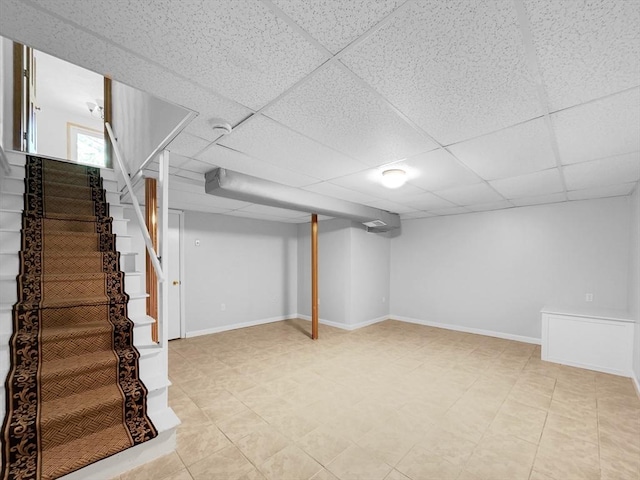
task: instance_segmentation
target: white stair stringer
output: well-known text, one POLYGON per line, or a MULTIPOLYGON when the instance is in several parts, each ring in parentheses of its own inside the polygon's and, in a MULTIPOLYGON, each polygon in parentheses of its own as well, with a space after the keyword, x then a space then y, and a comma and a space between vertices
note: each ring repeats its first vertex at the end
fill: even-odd
POLYGON ((9 341, 12 333, 12 310, 17 298, 17 277, 19 273, 19 261, 21 226, 23 204, 25 170, 24 166, 26 161, 25 155, 7 151, 6 155, 12 170, 8 175, 1 170, 0 177, 0 378, 2 382, 0 401, 0 418, 4 419, 6 411, 6 401, 4 385, 10 366, 9 341))
MULTIPOLYGON (((148 390, 147 412, 159 435, 152 440, 123 451, 61 478, 65 480, 107 480, 131 469, 174 451, 176 444, 176 428, 181 422, 168 404, 168 386, 167 345, 165 340, 161 345, 153 343, 151 337, 151 326, 154 320, 146 315, 146 295, 141 272, 136 270, 136 252, 132 251, 131 238, 128 234, 128 219, 124 218, 115 171, 108 169, 100 169, 109 206, 109 212, 113 219, 112 230, 116 235, 116 248, 120 253, 120 267, 125 275, 125 291, 129 295, 128 314, 134 325, 134 344, 140 353, 139 365, 140 377, 148 390)), ((4 382, 9 370, 9 351, 8 344, 12 330, 12 310, 17 298, 17 277, 19 273, 19 255, 20 249, 26 155, 21 153, 6 150, 6 155, 12 168, 9 176, 0 171, 0 378, 2 382, 0 402, 0 419, 4 418, 6 407, 4 382)))

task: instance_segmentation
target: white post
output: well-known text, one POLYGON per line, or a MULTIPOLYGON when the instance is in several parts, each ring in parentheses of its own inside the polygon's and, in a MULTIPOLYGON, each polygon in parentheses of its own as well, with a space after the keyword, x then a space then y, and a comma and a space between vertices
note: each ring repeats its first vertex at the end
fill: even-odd
MULTIPOLYGON (((163 271, 169 274, 169 241, 168 226, 169 220, 168 216, 169 192, 169 163, 170 155, 169 151, 165 150, 159 154, 159 189, 161 193, 159 201, 159 248, 161 255, 163 271)), ((160 336, 159 341, 163 348, 167 346, 168 339, 169 305, 169 282, 168 280, 160 284, 160 294, 159 317, 160 325, 159 332, 160 336)))

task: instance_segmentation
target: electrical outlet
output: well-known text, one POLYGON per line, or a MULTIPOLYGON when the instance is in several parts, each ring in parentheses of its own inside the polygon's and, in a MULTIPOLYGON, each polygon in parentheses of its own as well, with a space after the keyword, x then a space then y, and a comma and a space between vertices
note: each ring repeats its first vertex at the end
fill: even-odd
POLYGON ((593 302, 593 293, 586 293, 585 296, 585 301, 588 302, 593 302))
POLYGON ((225 311, 226 309, 226 305, 225 303, 221 303, 220 305, 220 309, 221 311, 225 311))

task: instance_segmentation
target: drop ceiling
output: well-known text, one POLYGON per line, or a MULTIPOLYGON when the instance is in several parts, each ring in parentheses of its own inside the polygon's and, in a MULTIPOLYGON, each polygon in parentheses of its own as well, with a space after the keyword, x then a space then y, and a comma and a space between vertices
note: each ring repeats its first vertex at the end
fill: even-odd
POLYGON ((311 191, 393 211, 408 219, 631 194, 640 177, 640 6, 636 0, 579 1, 575 0, 378 0, 130 1, 1 0, 0 34, 200 113, 171 146, 171 202, 172 207, 289 222, 308 222, 308 215, 205 195, 203 173, 218 166, 311 191), (390 164, 407 171, 409 182, 395 191, 380 185, 380 172, 390 164), (232 133, 221 138, 206 125, 211 117, 223 118, 234 127, 232 133))

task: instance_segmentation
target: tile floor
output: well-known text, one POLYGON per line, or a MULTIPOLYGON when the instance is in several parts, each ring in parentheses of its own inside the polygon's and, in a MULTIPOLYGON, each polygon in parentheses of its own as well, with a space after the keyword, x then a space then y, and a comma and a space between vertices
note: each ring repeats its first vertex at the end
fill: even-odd
POLYGON ((320 341, 309 340, 310 322, 295 320, 170 342, 170 404, 183 422, 177 433, 177 452, 119 476, 120 480, 152 479, 157 480, 514 480, 640 480, 640 403, 630 379, 540 361, 539 346, 392 321, 388 321, 352 332, 320 326, 320 341))

